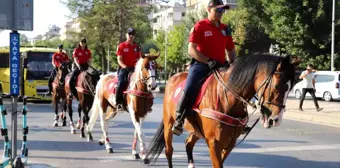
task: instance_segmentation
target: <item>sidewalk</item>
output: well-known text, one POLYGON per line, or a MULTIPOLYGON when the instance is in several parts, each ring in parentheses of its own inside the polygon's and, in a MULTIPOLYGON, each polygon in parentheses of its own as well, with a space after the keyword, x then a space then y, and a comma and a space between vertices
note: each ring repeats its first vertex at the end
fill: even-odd
POLYGON ((283 118, 286 119, 296 120, 301 121, 330 126, 340 127, 340 102, 327 102, 322 100, 318 100, 318 101, 319 106, 324 109, 320 112, 316 112, 315 106, 313 100, 309 99, 304 101, 303 106, 303 110, 302 112, 298 110, 299 104, 299 100, 295 99, 288 99, 286 105, 286 111, 284 114, 283 118))
MULTIPOLYGON (((319 106, 324 109, 320 112, 316 112, 316 109, 313 101, 310 97, 306 97, 306 98, 303 104, 303 110, 302 112, 298 110, 299 104, 299 100, 294 98, 294 94, 290 93, 288 100, 287 98, 286 107, 286 111, 283 116, 283 119, 295 120, 305 122, 330 126, 340 127, 340 103, 339 101, 327 102, 322 100, 318 100, 318 101, 319 106)), ((164 93, 159 92, 159 91, 158 87, 153 93, 156 99, 157 98, 163 99, 164 95, 164 93)))

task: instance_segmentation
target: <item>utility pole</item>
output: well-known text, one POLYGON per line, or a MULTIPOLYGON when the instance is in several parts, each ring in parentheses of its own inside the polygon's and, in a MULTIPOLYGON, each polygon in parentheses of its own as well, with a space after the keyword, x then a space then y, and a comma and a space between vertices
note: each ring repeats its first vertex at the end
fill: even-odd
POLYGON ((331 71, 334 71, 334 40, 335 36, 334 38, 335 20, 335 0, 333 0, 332 15, 332 37, 331 52, 331 71))

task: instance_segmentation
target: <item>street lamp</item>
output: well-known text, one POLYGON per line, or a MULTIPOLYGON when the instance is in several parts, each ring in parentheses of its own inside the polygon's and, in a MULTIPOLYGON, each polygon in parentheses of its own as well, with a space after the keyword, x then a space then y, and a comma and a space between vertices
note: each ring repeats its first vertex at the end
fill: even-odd
POLYGON ((334 71, 334 37, 335 21, 335 0, 333 0, 332 15, 332 37, 331 52, 331 71, 334 71))

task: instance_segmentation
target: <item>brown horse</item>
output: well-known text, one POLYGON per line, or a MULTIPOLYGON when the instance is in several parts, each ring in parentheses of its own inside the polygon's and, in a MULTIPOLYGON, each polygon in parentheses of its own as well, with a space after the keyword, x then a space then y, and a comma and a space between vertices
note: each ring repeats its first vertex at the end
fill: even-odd
POLYGON ((58 108, 61 100, 62 110, 60 117, 62 120, 62 126, 66 126, 66 114, 67 106, 66 108, 67 98, 66 93, 64 87, 65 89, 65 79, 67 75, 70 71, 70 63, 63 63, 57 70, 56 76, 54 77, 52 85, 52 102, 55 108, 55 117, 54 126, 57 127, 58 125, 59 116, 58 113, 58 108))
MULTIPOLYGON (((140 143, 140 150, 143 160, 145 157, 145 141, 144 134, 142 128, 143 121, 149 111, 150 111, 153 104, 153 95, 151 91, 155 89, 157 85, 155 77, 156 71, 156 59, 160 56, 149 55, 144 57, 140 58, 136 65, 134 73, 131 74, 129 85, 126 89, 127 89, 125 97, 126 97, 125 101, 127 106, 126 110, 127 109, 131 116, 131 119, 135 127, 135 129, 132 153, 135 159, 140 159, 140 157, 136 150, 137 140, 137 136, 140 143)), ((95 98, 94 105, 91 110, 92 113, 88 129, 89 138, 92 137, 92 130, 99 113, 101 122, 101 126, 103 133, 103 139, 98 140, 101 146, 105 143, 106 148, 109 153, 113 152, 109 139, 108 134, 108 123, 117 113, 115 103, 115 90, 117 82, 117 76, 112 74, 107 74, 101 78, 97 85, 95 98), (106 111, 110 108, 109 112, 106 111)), ((88 139, 91 141, 94 139, 88 139)))
MULTIPOLYGON (((201 90, 200 97, 194 106, 192 112, 188 114, 185 120, 184 127, 190 134, 185 141, 189 167, 194 167, 194 162, 192 154, 195 143, 201 138, 205 139, 209 149, 211 161, 214 168, 219 168, 223 167, 223 163, 234 147, 237 139, 244 130, 245 126, 248 121, 247 105, 252 105, 248 102, 256 93, 259 97, 259 104, 261 107, 261 122, 265 128, 279 126, 281 121, 287 97, 290 90, 294 84, 294 71, 299 62, 291 62, 290 56, 282 57, 266 54, 258 54, 239 57, 230 68, 226 69, 215 70, 206 81, 201 90)), ((157 132, 152 141, 147 155, 147 159, 157 159, 165 146, 165 154, 168 162, 168 166, 172 168, 172 159, 173 151, 172 142, 173 134, 171 130, 175 120, 176 99, 183 86, 183 82, 187 76, 187 72, 174 75, 168 80, 165 91, 163 114, 163 120, 157 132)))
POLYGON ((78 130, 80 126, 81 133, 80 136, 82 138, 86 138, 84 130, 85 126, 86 123, 87 125, 90 118, 89 117, 89 112, 92 106, 94 99, 96 86, 100 78, 101 73, 97 71, 93 68, 89 67, 86 71, 80 72, 76 81, 76 87, 78 98, 77 100, 73 95, 72 95, 69 84, 71 74, 67 75, 66 80, 65 90, 67 95, 68 95, 67 104, 70 121, 71 133, 74 134, 76 133, 74 126, 73 119, 73 114, 72 105, 73 99, 75 99, 79 102, 78 107, 79 118, 77 126, 78 130), (81 112, 82 110, 84 115, 82 120, 80 120, 81 116, 81 112), (82 123, 79 122, 82 121, 82 123))

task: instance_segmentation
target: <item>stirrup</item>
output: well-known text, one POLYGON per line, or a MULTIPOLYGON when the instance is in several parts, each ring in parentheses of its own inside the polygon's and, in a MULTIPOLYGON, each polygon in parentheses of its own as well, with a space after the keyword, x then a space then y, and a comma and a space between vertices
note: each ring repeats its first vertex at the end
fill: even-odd
POLYGON ((122 104, 117 104, 116 106, 116 110, 117 114, 119 112, 124 112, 125 110, 122 104))
POLYGON ((180 123, 176 124, 176 121, 172 128, 172 130, 173 134, 174 134, 178 136, 180 136, 183 132, 183 123, 180 123))

